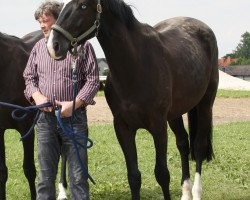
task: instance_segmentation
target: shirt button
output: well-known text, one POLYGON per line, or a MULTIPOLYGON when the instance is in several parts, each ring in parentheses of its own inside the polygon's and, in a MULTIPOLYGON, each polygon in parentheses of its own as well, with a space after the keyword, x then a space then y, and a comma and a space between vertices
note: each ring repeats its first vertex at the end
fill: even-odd
POLYGON ((55 85, 55 83, 52 84, 55 85))

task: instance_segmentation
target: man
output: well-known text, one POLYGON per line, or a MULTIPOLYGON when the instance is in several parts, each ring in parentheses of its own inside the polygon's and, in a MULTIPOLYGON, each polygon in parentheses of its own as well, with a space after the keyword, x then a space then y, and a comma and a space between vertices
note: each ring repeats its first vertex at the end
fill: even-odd
MULTIPOLYGON (((35 18, 39 23, 45 37, 36 43, 31 53, 25 70, 23 75, 25 80, 26 88, 24 92, 27 99, 32 103, 37 105, 49 102, 54 102, 61 107, 61 114, 62 120, 67 124, 71 119, 73 103, 72 78, 72 71, 71 67, 72 57, 68 52, 66 59, 58 62, 50 57, 46 48, 46 43, 52 26, 55 22, 63 5, 55 1, 47 1, 42 3, 35 13, 35 18)), ((89 187, 86 174, 81 168, 73 143, 70 140, 63 132, 58 123, 54 113, 53 107, 42 108, 42 112, 37 122, 38 157, 39 165, 39 177, 37 191, 37 200, 45 200, 56 199, 55 183, 59 159, 61 153, 67 156, 71 196, 71 200, 85 200, 89 199, 89 187)), ((87 42, 80 47, 81 55, 77 59, 76 63, 77 67, 77 84, 78 92, 76 98, 73 126, 74 132, 81 133, 86 136, 88 135, 87 119, 86 114, 86 106, 95 103, 93 99, 97 92, 99 87, 99 78, 96 57, 90 42, 87 42)), ((87 167, 87 149, 79 149, 81 157, 87 167)), ((85 144, 87 141, 78 141, 85 144)))

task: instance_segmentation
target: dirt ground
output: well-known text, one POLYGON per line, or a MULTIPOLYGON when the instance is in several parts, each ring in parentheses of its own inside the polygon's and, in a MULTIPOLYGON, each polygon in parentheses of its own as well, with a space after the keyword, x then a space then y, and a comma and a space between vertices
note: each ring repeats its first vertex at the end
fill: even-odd
MULTIPOLYGON (((238 99, 232 98, 216 98, 213 111, 213 118, 214 124, 218 124, 235 122, 244 121, 250 121, 250 98, 242 98, 238 99)), ((88 106, 88 120, 90 124, 99 124, 112 123, 113 117, 111 112, 104 97, 95 97, 96 105, 92 106, 88 106)), ((184 120, 186 121, 186 116, 184 116, 184 120)))

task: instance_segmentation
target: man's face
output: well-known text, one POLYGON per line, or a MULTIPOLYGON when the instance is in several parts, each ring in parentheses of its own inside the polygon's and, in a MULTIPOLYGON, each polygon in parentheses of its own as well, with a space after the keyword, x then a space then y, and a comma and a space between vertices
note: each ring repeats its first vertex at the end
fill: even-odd
POLYGON ((38 20, 40 24, 40 27, 45 37, 46 38, 48 39, 50 31, 52 26, 55 22, 56 20, 53 15, 48 15, 42 14, 44 15, 40 16, 38 20))

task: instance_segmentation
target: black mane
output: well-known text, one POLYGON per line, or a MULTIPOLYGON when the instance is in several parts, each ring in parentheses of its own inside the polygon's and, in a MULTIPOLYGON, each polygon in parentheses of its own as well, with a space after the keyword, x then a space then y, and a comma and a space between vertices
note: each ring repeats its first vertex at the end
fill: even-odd
POLYGON ((127 27, 131 27, 130 26, 136 19, 130 6, 131 5, 127 5, 123 0, 102 0, 102 5, 104 9, 104 10, 108 10, 110 12, 119 19, 122 23, 126 24, 127 27))

